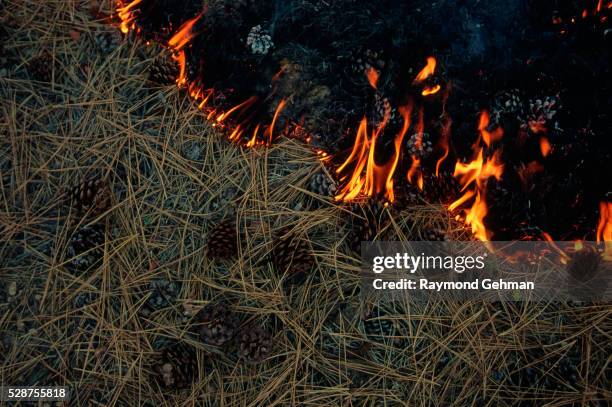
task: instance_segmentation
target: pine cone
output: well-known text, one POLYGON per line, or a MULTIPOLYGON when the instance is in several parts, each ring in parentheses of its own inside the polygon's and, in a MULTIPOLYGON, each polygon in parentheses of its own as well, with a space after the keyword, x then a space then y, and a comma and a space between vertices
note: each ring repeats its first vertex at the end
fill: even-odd
POLYGON ((567 266, 567 271, 570 275, 570 276, 579 281, 584 282, 589 281, 595 274, 602 260, 602 256, 594 246, 586 246, 572 255, 571 260, 567 266))
POLYGON ((374 103, 374 108, 372 122, 373 126, 380 126, 386 119, 388 123, 395 123, 397 118, 396 111, 393 107, 389 98, 383 95, 378 92, 376 92, 374 103))
POLYGON ((170 85, 175 84, 179 76, 179 70, 177 64, 172 57, 170 51, 164 51, 155 58, 152 64, 149 68, 149 78, 151 81, 160 85, 170 85))
POLYGON ((308 186, 310 191, 322 196, 331 197, 335 195, 337 188, 335 181, 328 176, 324 171, 320 171, 313 175, 311 178, 308 186))
POLYGON ((122 38, 121 34, 116 30, 106 31, 108 30, 97 30, 94 34, 94 41, 100 50, 103 54, 107 55, 111 53, 121 44, 122 38))
POLYGON ((33 79, 43 82, 51 82, 52 78, 54 61, 53 56, 49 52, 45 51, 39 55, 31 60, 28 65, 28 69, 33 79))
POLYGON ((67 254, 70 259, 70 264, 78 270, 83 271, 96 266, 101 262, 104 254, 105 235, 104 226, 100 224, 95 224, 90 226, 84 226, 77 230, 75 234, 72 236, 68 245, 67 254))
POLYGON ((369 339, 380 341, 386 338, 387 340, 395 335, 397 327, 394 321, 385 317, 388 315, 378 307, 374 307, 364 322, 365 332, 369 339))
POLYGON ((491 108, 490 127, 492 128, 505 125, 508 120, 513 121, 517 121, 521 124, 525 124, 525 108, 521 93, 518 89, 511 89, 500 94, 494 99, 492 110, 491 108))
POLYGON ((200 339, 205 343, 217 346, 220 346, 232 340, 239 325, 239 320, 232 311, 230 307, 224 303, 209 304, 197 313, 195 317, 196 322, 195 327, 200 339))
POLYGON ((247 45, 251 50, 252 54, 262 55, 266 55, 269 51, 274 45, 272 38, 267 31, 262 28, 260 24, 251 28, 246 41, 247 45))
POLYGON ((385 226, 381 223, 384 208, 383 204, 379 201, 375 199, 371 199, 364 205, 354 205, 353 210, 358 216, 353 216, 352 223, 352 227, 349 244, 351 249, 358 253, 361 251, 361 241, 372 241, 385 226))
POLYGON ((164 279, 157 279, 150 282, 148 290, 144 293, 141 293, 147 296, 145 307, 141 308, 141 311, 144 316, 148 316, 154 312, 169 307, 175 303, 180 291, 180 285, 174 282, 164 279))
POLYGON ((157 375, 156 379, 161 386, 168 389, 182 389, 190 386, 196 379, 198 375, 198 371, 197 356, 195 348, 183 343, 177 343, 162 350, 161 355, 158 361, 154 366, 154 370, 157 375))
POLYGON ((77 208, 77 213, 82 214, 91 211, 93 216, 97 216, 103 213, 111 207, 111 192, 105 181, 100 179, 87 179, 82 182, 71 189, 70 193, 70 197, 73 204, 77 208))
POLYGON ((275 239, 274 246, 271 255, 271 259, 276 271, 280 274, 287 274, 289 283, 298 283, 304 280, 314 265, 314 257, 311 248, 307 241, 293 234, 286 234, 286 231, 281 231, 275 239), (285 237, 281 237, 285 234, 285 237))
POLYGON ((359 48, 348 55, 349 64, 352 72, 362 78, 369 69, 375 69, 379 71, 383 70, 385 66, 385 59, 383 51, 375 51, 368 49, 359 48))
POLYGON ((259 363, 266 359, 271 353, 273 344, 272 341, 272 335, 259 325, 254 327, 248 327, 239 334, 238 341, 238 348, 239 356, 248 363, 259 363))
POLYGON ((225 220, 217 225, 210 231, 207 246, 207 257, 212 260, 226 260, 237 256, 238 250, 238 236, 236 230, 236 222, 234 221, 225 220))
POLYGON ((425 200, 429 203, 442 203, 447 204, 453 202, 458 198, 460 187, 455 177, 450 173, 442 171, 437 177, 433 174, 426 174, 424 178, 424 188, 423 195, 425 200))
POLYGON ((427 158, 433 151, 433 147, 429 133, 413 133, 407 142, 408 151, 411 156, 415 156, 420 159, 427 158))
MULTIPOLYGON (((527 122, 529 129, 536 133, 544 129, 551 127, 551 123, 558 110, 561 106, 560 100, 556 97, 548 96, 542 99, 533 99, 528 102, 529 108, 527 116, 527 122)), ((553 127, 557 128, 557 123, 553 123, 553 127)))

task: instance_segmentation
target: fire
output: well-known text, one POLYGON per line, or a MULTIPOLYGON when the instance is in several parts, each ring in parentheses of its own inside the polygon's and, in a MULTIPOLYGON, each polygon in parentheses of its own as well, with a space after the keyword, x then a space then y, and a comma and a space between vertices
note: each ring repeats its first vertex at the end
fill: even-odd
POLYGON ((445 161, 449 154, 450 130, 451 132, 452 120, 447 117, 444 122, 440 139, 438 144, 444 151, 442 156, 438 160, 436 164, 435 174, 438 178, 440 168, 443 162, 445 161))
MULTIPOLYGON (((504 169, 499 150, 495 151, 489 160, 484 158, 484 150, 483 146, 478 144, 474 146, 478 150, 475 157, 471 162, 465 163, 457 162, 455 167, 454 176, 458 178, 462 188, 463 195, 449 206, 449 210, 452 212, 467 202, 473 199, 472 206, 466 210, 465 219, 465 223, 470 226, 473 233, 476 238, 482 241, 489 241, 490 234, 485 225, 484 220, 488 212, 486 200, 487 183, 490 177, 494 177, 500 181, 504 169)), ((485 135, 486 129, 485 123, 488 124, 488 114, 482 112, 480 119, 479 127, 480 133, 480 138, 488 145, 487 141, 492 142, 490 136, 485 135)))
POLYGON ((335 198, 339 201, 351 202, 360 196, 371 197, 382 193, 389 202, 393 202, 395 198, 393 188, 393 176, 398 163, 403 140, 410 125, 410 116, 411 108, 400 108, 404 122, 401 130, 394 139, 394 156, 384 164, 376 164, 375 157, 376 144, 379 136, 384 129, 384 124, 373 130, 369 138, 367 118, 363 118, 358 129, 354 146, 347 160, 336 169, 336 173, 342 176, 349 165, 352 165, 353 170, 350 176, 343 176, 344 186, 335 198))
POLYGON ((440 92, 441 87, 438 83, 436 86, 430 87, 425 88, 422 92, 422 96, 426 96, 436 94, 439 90, 440 92))
POLYGON ((375 69, 370 67, 367 71, 366 74, 369 83, 372 88, 377 89, 377 84, 380 76, 380 72, 375 69))
MULTIPOLYGON (((129 31, 129 30, 134 28, 133 23, 134 18, 135 18, 132 14, 132 9, 137 5, 143 1, 141 0, 135 0, 130 3, 122 7, 118 8, 117 12, 119 17, 121 21, 120 26, 120 30, 126 35, 129 31)), ((120 5, 123 5, 123 2, 119 2, 120 5)))
POLYGON ((493 132, 489 132, 487 129, 489 125, 490 119, 489 115, 487 111, 482 111, 480 116, 478 129, 482 138, 488 148, 493 143, 499 141, 503 136, 503 130, 501 127, 497 127, 493 132))
POLYGON ((596 237, 598 242, 612 242, 612 202, 600 202, 600 217, 596 237))
POLYGON ((540 147, 541 153, 543 157, 547 157, 550 152, 552 148, 550 144, 550 143, 546 137, 541 137, 540 140, 540 147))
POLYGON ((416 83, 420 83, 424 81, 435 73, 437 62, 435 58, 436 57, 431 56, 427 58, 427 62, 425 67, 419 72, 414 81, 416 83))
POLYGON ((271 123, 266 132, 268 140, 269 145, 271 145, 272 144, 273 136, 274 129, 279 115, 286 105, 286 103, 285 99, 282 99, 277 107, 275 112, 271 123))
POLYGON ((173 57, 179 66, 179 77, 177 80, 177 85, 182 86, 187 82, 186 73, 186 56, 184 48, 191 41, 195 35, 193 32, 193 27, 197 21, 201 18, 202 14, 200 14, 189 20, 182 25, 176 33, 172 36, 168 42, 168 45, 175 53, 173 57))

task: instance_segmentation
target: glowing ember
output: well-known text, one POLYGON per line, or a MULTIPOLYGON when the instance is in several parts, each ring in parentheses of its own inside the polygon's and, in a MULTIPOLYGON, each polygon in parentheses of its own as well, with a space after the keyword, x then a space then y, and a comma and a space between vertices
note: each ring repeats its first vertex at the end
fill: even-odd
MULTIPOLYGON (((478 142, 474 147, 478 150, 475 158, 471 162, 465 163, 457 162, 455 168, 454 176, 458 178, 462 188, 463 195, 449 206, 449 210, 452 212, 467 202, 473 199, 472 206, 465 213, 465 221, 466 225, 470 226, 473 233, 476 238, 483 241, 489 241, 490 234, 485 225, 484 220, 488 212, 486 200, 487 183, 490 177, 494 177, 499 181, 503 173, 503 165, 501 162, 499 151, 495 151, 490 159, 484 159, 483 148, 478 142)), ((487 145, 487 140, 492 141, 490 135, 485 135, 485 123, 488 123, 488 115, 485 111, 481 115, 479 127, 480 133, 480 137, 487 145)))
POLYGON ((439 85, 434 85, 436 86, 426 88, 421 92, 422 96, 426 96, 436 94, 441 88, 441 86, 439 85))
POLYGON ((541 137, 540 140, 540 147, 541 153, 543 157, 547 157, 550 152, 552 148, 550 144, 550 143, 546 137, 541 137))
POLYGON ((436 57, 431 56, 427 58, 427 62, 426 66, 422 69, 416 77, 414 81, 416 83, 420 83, 424 81, 435 73, 437 62, 435 58, 436 57))
POLYGON ((372 88, 377 89, 377 84, 380 76, 380 72, 373 68, 369 68, 366 73, 367 78, 369 83, 372 88))

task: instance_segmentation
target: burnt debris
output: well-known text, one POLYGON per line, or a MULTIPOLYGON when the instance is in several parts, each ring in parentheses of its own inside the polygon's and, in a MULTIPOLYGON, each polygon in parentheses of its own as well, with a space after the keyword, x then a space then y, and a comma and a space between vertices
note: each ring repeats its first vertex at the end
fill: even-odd
MULTIPOLYGON (((402 106, 411 106, 411 126, 401 147, 402 157, 395 173, 396 184, 406 183, 406 175, 416 157, 426 178, 439 171, 440 176, 451 176, 456 162, 467 162, 474 156, 473 144, 478 135, 478 117, 483 110, 490 112, 489 132, 503 127, 503 137, 484 150, 485 157, 498 150, 505 169, 502 178, 491 183, 486 192, 489 211, 485 220, 495 239, 518 239, 527 226, 540 228, 558 239, 594 239, 600 201, 610 200, 609 149, 611 90, 610 54, 611 30, 609 2, 587 1, 553 1, 513 0, 501 2, 474 2, 458 0, 427 1, 295 0, 260 1, 196 0, 142 0, 129 5, 129 18, 143 38, 165 44, 190 22, 190 43, 184 47, 185 79, 191 88, 208 95, 207 102, 216 111, 225 112, 241 104, 227 119, 242 130, 233 136, 255 145, 251 137, 272 138, 282 134, 292 136, 305 131, 314 147, 331 153, 339 165, 350 154, 361 118, 367 117, 371 125, 386 122, 375 148, 376 161, 385 163, 393 154, 395 136, 403 129, 402 106), (437 69, 423 81, 414 81, 430 56, 435 56, 437 69), (274 122, 276 134, 255 130, 260 123, 274 122), (426 134, 426 145, 414 145, 413 134, 426 134), (443 139, 451 134, 448 150, 443 139)), ((427 197, 427 181, 422 188, 427 197)))

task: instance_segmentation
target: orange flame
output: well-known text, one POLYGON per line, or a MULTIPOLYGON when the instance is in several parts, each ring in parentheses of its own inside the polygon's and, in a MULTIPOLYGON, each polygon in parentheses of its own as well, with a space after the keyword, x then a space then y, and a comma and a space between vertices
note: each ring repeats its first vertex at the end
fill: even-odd
POLYGON ((369 83, 372 88, 377 89, 377 84, 380 76, 380 72, 375 69, 371 67, 367 70, 366 75, 369 83))
POLYGON ((194 36, 192 29, 194 25, 200 18, 202 14, 199 15, 189 20, 182 25, 176 33, 172 36, 168 42, 168 46, 175 52, 173 58, 179 66, 179 76, 177 80, 177 85, 182 86, 187 82, 186 73, 186 55, 183 48, 189 43, 194 36))
POLYGON ((426 96, 436 94, 439 90, 440 92, 441 86, 438 84, 434 85, 436 86, 431 87, 427 87, 421 92, 422 96, 426 96))
POLYGON ((258 100, 256 96, 252 96, 246 100, 238 105, 228 110, 228 111, 217 116, 216 121, 219 123, 221 123, 234 113, 241 110, 249 107, 258 100))
POLYGON ((438 145, 442 148, 444 152, 442 156, 438 160, 436 164, 436 168, 435 173, 436 177, 438 177, 441 164, 445 161, 449 154, 449 148, 450 134, 452 122, 451 118, 447 118, 444 122, 440 139, 438 145))
POLYGON ((489 125, 490 120, 489 115, 487 111, 482 111, 480 116, 478 129, 480 133, 483 140, 488 147, 490 147, 492 143, 500 140, 503 136, 503 130, 501 127, 497 127, 493 132, 489 132, 487 129, 489 125))
POLYGON ((270 146, 272 144, 273 136, 273 132, 279 115, 281 111, 285 108, 286 104, 286 100, 282 99, 277 107, 275 112, 271 123, 266 133, 268 138, 268 142, 270 146))
POLYGON ((425 67, 419 72, 414 81, 415 83, 419 83, 422 82, 435 73, 437 62, 435 58, 436 57, 431 56, 427 58, 427 62, 425 67))
POLYGON ((351 202, 360 196, 373 196, 384 193, 385 198, 392 203, 395 198, 393 188, 393 176, 399 160, 402 142, 409 127, 410 108, 399 109, 405 121, 401 130, 394 140, 394 156, 384 164, 378 164, 375 160, 376 143, 385 125, 376 127, 369 139, 367 119, 363 118, 358 129, 354 146, 349 156, 344 163, 337 168, 336 173, 343 174, 349 165, 353 164, 352 174, 348 177, 341 178, 345 183, 339 194, 334 198, 339 201, 351 202))
MULTIPOLYGON (((143 1, 141 0, 135 0, 125 6, 118 8, 117 12, 119 17, 121 21, 120 25, 120 29, 122 33, 127 34, 131 28, 134 28, 132 23, 134 19, 131 9, 143 1)), ((120 2, 121 6, 124 2, 120 2)))
POLYGON ((612 242, 612 202, 600 202, 600 217, 596 236, 598 242, 612 242))
POLYGON ((254 129, 252 138, 247 142, 246 147, 252 147, 256 146, 257 142, 257 137, 260 127, 259 123, 254 129))
POLYGON ((543 157, 547 157, 549 154, 552 148, 549 141, 546 137, 541 137, 540 140, 540 147, 541 153, 543 157))
POLYGON ((178 51, 184 48, 193 38, 195 34, 192 31, 193 27, 197 21, 201 18, 202 14, 200 13, 195 17, 183 23, 177 32, 172 36, 168 42, 168 45, 174 50, 178 51))
MULTIPOLYGON (((458 178, 462 187, 461 192, 465 191, 463 195, 449 206, 449 210, 453 211, 461 206, 468 201, 474 198, 472 206, 466 210, 465 223, 471 227, 472 232, 476 238, 482 241, 489 241, 490 234, 485 225, 484 220, 488 212, 486 200, 487 183, 490 177, 494 177, 500 181, 504 169, 499 150, 495 151, 490 159, 484 159, 483 149, 482 145, 476 154, 476 158, 468 163, 457 162, 455 168, 454 176, 458 178)), ((488 146, 493 139, 490 134, 485 136, 486 128, 485 122, 488 126, 488 114, 481 114, 479 126, 480 133, 480 137, 488 146)))

